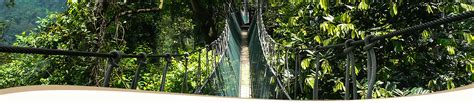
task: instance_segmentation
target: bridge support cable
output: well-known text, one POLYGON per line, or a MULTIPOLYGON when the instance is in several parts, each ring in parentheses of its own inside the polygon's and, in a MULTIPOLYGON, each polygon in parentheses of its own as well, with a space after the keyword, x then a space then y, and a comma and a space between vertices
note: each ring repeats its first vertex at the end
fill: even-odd
MULTIPOLYGON (((24 47, 8 46, 4 45, 0 45, 0 52, 5 53, 12 53, 31 54, 51 55, 56 55, 73 56, 92 57, 112 58, 114 55, 110 53, 102 53, 92 52, 80 51, 68 50, 52 49, 38 48, 24 47)), ((121 58, 139 58, 140 56, 141 55, 129 54, 120 54, 121 58)), ((146 57, 151 58, 163 58, 167 55, 149 55, 146 57)), ((185 54, 173 54, 169 56, 176 57, 180 57, 184 55, 185 54)), ((197 50, 190 52, 190 54, 197 52, 197 50)))

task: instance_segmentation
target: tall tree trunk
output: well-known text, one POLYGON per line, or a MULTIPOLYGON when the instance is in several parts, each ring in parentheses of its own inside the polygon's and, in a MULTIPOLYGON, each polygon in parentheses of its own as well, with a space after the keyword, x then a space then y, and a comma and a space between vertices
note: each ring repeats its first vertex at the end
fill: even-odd
MULTIPOLYGON (((190 0, 190 4, 193 12, 193 21, 196 25, 195 29, 195 33, 200 39, 204 39, 207 43, 209 43, 216 39, 217 39, 218 35, 214 34, 216 33, 211 32, 211 28, 214 27, 215 22, 213 18, 214 18, 210 10, 213 10, 210 8, 204 8, 204 7, 199 0, 190 0)), ((212 5, 214 4, 210 3, 206 5, 212 5)), ((209 6, 207 7, 211 7, 213 6, 209 6)))
MULTIPOLYGON (((104 44, 103 45, 104 40, 104 36, 106 31, 107 23, 108 22, 106 17, 105 12, 107 8, 107 4, 108 4, 106 0, 95 0, 94 13, 96 15, 94 15, 97 19, 94 24, 98 25, 98 28, 94 28, 96 29, 95 33, 97 34, 96 37, 96 46, 92 48, 92 51, 97 52, 101 52, 102 47, 104 44)), ((91 79, 95 80, 94 81, 95 86, 99 86, 99 78, 97 78, 98 76, 99 70, 104 69, 105 65, 101 65, 101 63, 103 63, 104 59, 96 58, 94 58, 96 62, 95 61, 93 68, 92 66, 91 79)))

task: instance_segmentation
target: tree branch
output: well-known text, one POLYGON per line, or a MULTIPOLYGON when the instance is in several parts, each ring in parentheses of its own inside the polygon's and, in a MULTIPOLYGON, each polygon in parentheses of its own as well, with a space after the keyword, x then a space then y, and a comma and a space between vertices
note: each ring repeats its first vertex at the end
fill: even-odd
POLYGON ((118 17, 130 14, 146 13, 149 12, 158 12, 162 9, 160 8, 148 8, 146 9, 142 9, 134 10, 130 10, 119 13, 120 14, 116 16, 118 17))

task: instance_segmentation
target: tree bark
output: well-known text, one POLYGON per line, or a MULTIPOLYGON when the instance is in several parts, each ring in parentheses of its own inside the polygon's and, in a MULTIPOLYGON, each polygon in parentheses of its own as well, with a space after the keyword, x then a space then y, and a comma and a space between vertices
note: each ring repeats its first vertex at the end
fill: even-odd
MULTIPOLYGON (((218 37, 219 36, 212 32, 211 33, 211 28, 214 27, 215 23, 214 18, 211 12, 212 12, 212 6, 207 6, 210 8, 206 8, 202 7, 205 6, 201 4, 199 0, 190 0, 191 10, 192 8, 193 14, 193 22, 196 24, 195 29, 195 33, 197 37, 201 40, 205 40, 207 42, 205 43, 210 43, 218 37)), ((214 4, 210 3, 206 5, 212 5, 214 4)))
MULTIPOLYGON (((106 17, 105 12, 107 8, 107 1, 105 0, 95 0, 94 11, 94 15, 97 20, 93 23, 99 26, 97 27, 95 33, 97 34, 96 36, 95 43, 96 43, 95 47, 93 47, 92 51, 96 52, 100 52, 103 45, 104 37, 106 31, 107 23, 108 22, 106 17)), ((91 77, 91 81, 93 78, 95 86, 99 86, 99 79, 97 78, 99 71, 99 70, 103 69, 104 65, 100 65, 103 60, 104 59, 94 58, 96 62, 92 68, 91 77)))

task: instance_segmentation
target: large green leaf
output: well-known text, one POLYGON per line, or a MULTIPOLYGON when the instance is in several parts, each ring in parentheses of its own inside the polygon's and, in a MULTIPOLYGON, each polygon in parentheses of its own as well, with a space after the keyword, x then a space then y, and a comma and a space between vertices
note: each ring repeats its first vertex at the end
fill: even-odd
POLYGON ((368 10, 369 9, 369 5, 364 1, 366 0, 361 0, 363 1, 359 3, 358 8, 358 9, 363 10, 368 10))
POLYGON ((323 46, 326 46, 331 44, 332 40, 333 39, 325 39, 327 40, 323 40, 323 46))
POLYGON ((474 43, 472 42, 474 39, 474 35, 473 37, 472 33, 466 32, 463 33, 464 39, 468 44, 474 43))
POLYGON ((339 24, 337 25, 335 30, 336 34, 336 36, 340 37, 338 36, 341 36, 337 34, 341 32, 343 33, 341 34, 349 34, 350 32, 351 31, 355 29, 355 26, 354 25, 349 23, 350 24, 339 24))
POLYGON ((425 88, 420 87, 417 87, 413 88, 406 92, 409 92, 408 95, 418 95, 430 93, 430 91, 428 90, 423 89, 425 88))
POLYGON ((469 72, 474 73, 474 67, 471 63, 467 63, 466 66, 466 71, 471 71, 469 72))
POLYGON ((471 81, 474 81, 474 74, 473 76, 474 72, 473 75, 472 73, 470 77, 471 81))
POLYGON ((391 2, 390 5, 390 13, 392 17, 397 15, 398 14, 398 10, 397 3, 391 2))
POLYGON ((314 79, 315 81, 314 77, 309 77, 305 79, 305 83, 311 87, 312 90, 314 87, 314 79))
POLYGON ((344 12, 342 16, 341 14, 341 21, 344 23, 350 23, 351 22, 351 18, 349 14, 349 12, 345 12, 345 14, 344 12))
POLYGON ((328 21, 333 22, 334 22, 334 18, 335 19, 332 15, 326 14, 328 15, 322 18, 326 20, 328 21))
POLYGON ((456 45, 456 42, 452 40, 454 39, 443 38, 439 38, 435 40, 437 41, 436 42, 442 46, 449 46, 456 45))
POLYGON ((455 50, 456 48, 452 46, 446 46, 446 50, 447 50, 449 55, 454 55, 456 53, 455 50))
POLYGON ((301 67, 304 69, 306 69, 310 66, 311 62, 311 58, 306 58, 302 60, 301 63, 301 67))
POLYGON ((459 4, 461 5, 461 7, 467 11, 474 11, 474 6, 472 5, 467 4, 463 3, 459 4))
POLYGON ((424 30, 422 33, 422 40, 425 41, 426 41, 430 38, 431 32, 427 30, 424 30))
POLYGON ((324 11, 327 11, 329 7, 328 6, 328 0, 320 0, 319 3, 320 7, 323 8, 324 11))
POLYGON ((332 68, 328 60, 326 59, 322 59, 322 64, 321 65, 322 69, 322 73, 325 74, 331 73, 332 72, 332 68))
POLYGON ((322 44, 321 39, 319 35, 316 35, 314 38, 315 41, 319 44, 321 44, 321 42, 322 44))
POLYGON ((404 48, 401 42, 399 41, 392 41, 394 46, 394 51, 397 52, 401 52, 405 49, 404 48))
POLYGON ((339 80, 334 81, 335 84, 333 88, 333 92, 336 92, 340 90, 345 91, 346 89, 344 87, 344 83, 339 80))
POLYGON ((446 84, 447 86, 448 91, 450 89, 454 89, 455 88, 455 84, 453 83, 452 79, 449 79, 446 84))
POLYGON ((430 80, 427 85, 429 88, 436 88, 437 84, 437 81, 435 80, 430 80))
POLYGON ((427 12, 431 14, 432 12, 433 14, 433 11, 431 5, 427 4, 426 6, 427 12))

